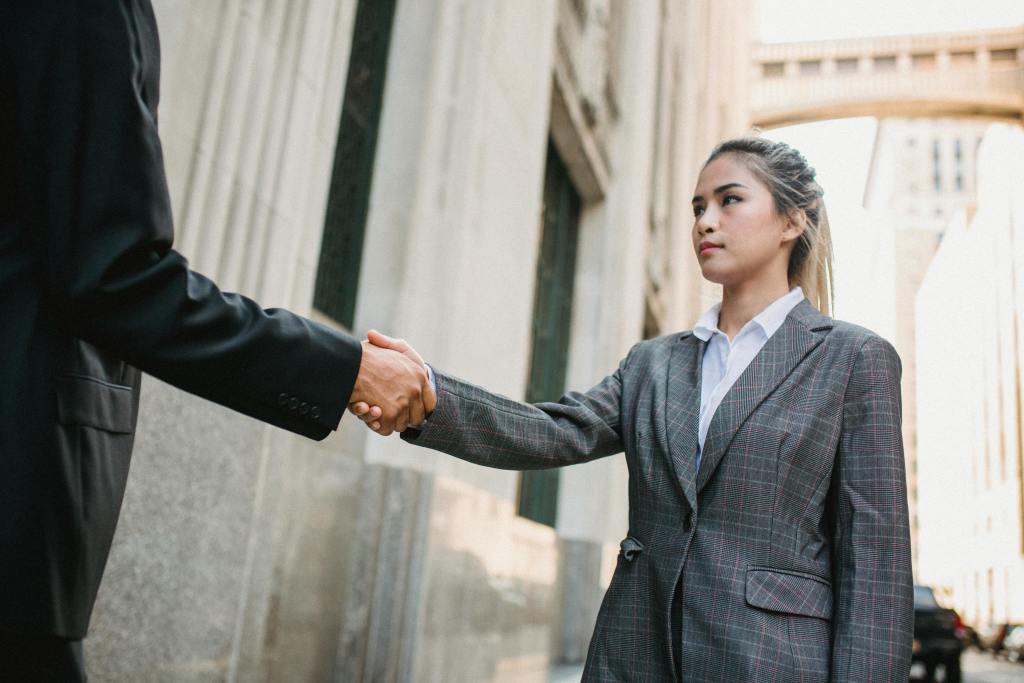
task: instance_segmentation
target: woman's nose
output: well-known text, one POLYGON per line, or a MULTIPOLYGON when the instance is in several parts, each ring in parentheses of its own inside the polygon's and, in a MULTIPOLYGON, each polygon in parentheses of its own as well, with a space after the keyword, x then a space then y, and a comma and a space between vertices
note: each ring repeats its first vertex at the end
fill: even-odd
POLYGON ((702 234, 717 229, 717 215, 710 209, 705 209, 705 211, 698 217, 697 224, 698 231, 702 234))

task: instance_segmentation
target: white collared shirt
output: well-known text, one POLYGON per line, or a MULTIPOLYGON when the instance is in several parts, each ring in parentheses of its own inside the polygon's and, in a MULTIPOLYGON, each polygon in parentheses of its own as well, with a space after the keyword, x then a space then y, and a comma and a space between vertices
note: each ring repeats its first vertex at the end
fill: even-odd
POLYGON ((725 333, 718 329, 718 323, 721 303, 714 305, 697 322, 693 329, 693 334, 707 343, 702 361, 701 398, 699 421, 697 460, 696 465, 699 470, 701 455, 711 420, 726 394, 774 333, 781 327, 787 316, 805 297, 801 287, 794 287, 789 293, 776 300, 748 322, 731 342, 725 333))

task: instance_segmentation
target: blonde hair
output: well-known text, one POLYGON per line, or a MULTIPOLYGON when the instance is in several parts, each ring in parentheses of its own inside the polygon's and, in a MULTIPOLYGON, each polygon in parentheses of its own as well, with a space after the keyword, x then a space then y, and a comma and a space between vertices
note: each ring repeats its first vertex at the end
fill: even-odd
POLYGON ((742 137, 720 143, 712 152, 705 165, 726 154, 733 155, 767 186, 773 198, 776 211, 783 216, 797 217, 805 220, 805 227, 791 254, 787 273, 790 286, 800 286, 809 300, 824 314, 830 315, 834 301, 833 282, 832 243, 828 219, 823 198, 823 190, 816 180, 816 173, 801 153, 783 142, 775 142, 759 137, 742 137))

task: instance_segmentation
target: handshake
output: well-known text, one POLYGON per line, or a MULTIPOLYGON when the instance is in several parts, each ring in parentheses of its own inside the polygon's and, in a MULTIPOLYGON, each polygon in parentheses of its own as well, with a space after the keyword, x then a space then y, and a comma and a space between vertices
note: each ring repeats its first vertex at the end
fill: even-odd
POLYGON ((348 408, 351 412, 379 434, 386 436, 422 424, 434 409, 436 402, 436 395, 431 385, 424 360, 404 340, 391 338, 370 329, 368 339, 362 342, 363 351, 361 363, 348 408))

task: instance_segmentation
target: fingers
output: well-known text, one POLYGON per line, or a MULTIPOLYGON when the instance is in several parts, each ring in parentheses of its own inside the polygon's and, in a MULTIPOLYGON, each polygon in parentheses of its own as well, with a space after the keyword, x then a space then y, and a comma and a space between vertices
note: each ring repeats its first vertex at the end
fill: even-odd
MULTIPOLYGON (((350 404, 348 410, 362 421, 371 429, 380 432, 382 425, 379 419, 384 411, 378 406, 371 406, 361 401, 350 404)), ((408 423, 403 428, 399 429, 399 423, 396 419, 395 431, 401 432, 410 426, 420 425, 426 418, 426 401, 413 403, 408 423)))
POLYGON ((376 330, 371 329, 368 333, 368 341, 378 347, 391 349, 396 351, 403 352, 407 351, 410 347, 405 340, 393 338, 383 334, 376 330))
POLYGON ((364 402, 356 402, 349 405, 349 411, 361 420, 371 429, 378 432, 382 426, 379 420, 382 414, 382 409, 378 406, 371 406, 364 402))
POLYGON ((418 365, 426 367, 421 356, 403 339, 393 338, 383 334, 376 330, 370 330, 368 333, 368 341, 375 346, 399 352, 406 356, 418 365))

